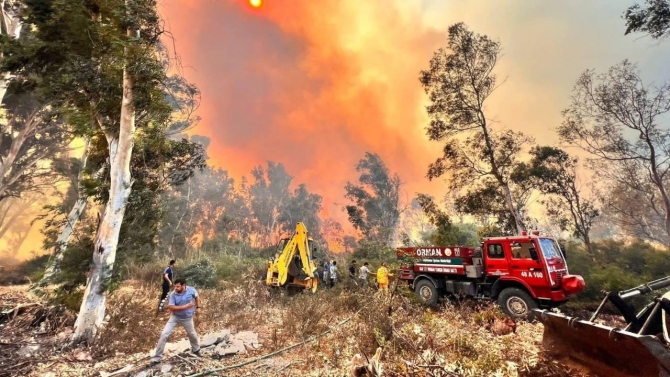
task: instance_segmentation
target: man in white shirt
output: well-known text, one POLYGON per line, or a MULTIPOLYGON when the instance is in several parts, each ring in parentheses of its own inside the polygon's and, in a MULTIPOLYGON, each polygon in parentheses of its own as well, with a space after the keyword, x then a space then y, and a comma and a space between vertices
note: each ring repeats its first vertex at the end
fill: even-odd
POLYGON ((370 263, 366 262, 360 267, 359 272, 359 279, 363 281, 363 286, 368 286, 367 276, 372 272, 369 269, 369 264, 370 263))
POLYGON ((330 285, 331 289, 337 282, 337 277, 338 279, 337 272, 337 265, 336 261, 332 261, 330 268, 330 285))

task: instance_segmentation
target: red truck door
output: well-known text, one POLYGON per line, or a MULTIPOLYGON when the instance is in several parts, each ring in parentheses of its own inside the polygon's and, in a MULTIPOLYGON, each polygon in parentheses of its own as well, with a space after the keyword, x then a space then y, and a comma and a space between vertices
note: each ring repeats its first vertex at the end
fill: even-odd
POLYGON ((545 289, 549 286, 548 279, 540 261, 541 249, 533 239, 524 240, 511 241, 505 245, 509 248, 510 257, 510 272, 511 276, 518 278, 524 281, 536 292, 536 288, 545 289), (532 258, 531 249, 535 249, 538 260, 532 258))
POLYGON ((505 276, 510 274, 509 265, 503 244, 502 242, 494 241, 488 241, 485 245, 485 265, 488 276, 505 276))

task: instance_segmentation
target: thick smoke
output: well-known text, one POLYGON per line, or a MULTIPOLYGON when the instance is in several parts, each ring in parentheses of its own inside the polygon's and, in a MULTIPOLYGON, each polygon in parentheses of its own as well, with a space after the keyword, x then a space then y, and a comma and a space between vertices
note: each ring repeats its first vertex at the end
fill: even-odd
POLYGON ((408 200, 417 191, 433 191, 438 184, 429 184, 424 178, 428 163, 439 154, 439 146, 428 143, 423 131, 427 121, 423 107, 424 96, 418 80, 419 70, 427 65, 433 50, 444 41, 444 34, 424 28, 419 13, 395 6, 393 2, 384 2, 384 7, 376 7, 373 3, 348 0, 307 2, 266 1, 260 10, 251 9, 245 1, 222 0, 202 6, 200 2, 173 2, 164 8, 180 54, 185 57, 186 75, 200 87, 203 97, 201 126, 194 131, 211 137, 210 155, 214 164, 224 167, 238 177, 249 172, 253 166, 268 160, 283 162, 297 182, 305 182, 310 190, 324 195, 325 215, 343 219, 341 212, 345 182, 356 178, 355 163, 368 151, 379 153, 391 169, 400 173, 406 184, 405 190, 408 200))

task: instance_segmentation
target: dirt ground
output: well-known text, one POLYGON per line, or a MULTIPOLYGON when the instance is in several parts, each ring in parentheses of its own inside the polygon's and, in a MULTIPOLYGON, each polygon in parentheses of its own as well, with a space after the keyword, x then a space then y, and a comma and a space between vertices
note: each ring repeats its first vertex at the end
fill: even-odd
MULTIPOLYGON (((493 324, 500 323, 497 308, 470 302, 447 304, 439 310, 427 309, 397 292, 391 300, 376 296, 373 290, 353 290, 338 288, 320 291, 313 295, 285 296, 271 293, 259 282, 250 279, 240 285, 217 290, 202 290, 203 308, 196 316, 196 326, 200 335, 228 328, 231 332, 252 331, 259 334, 260 347, 238 355, 219 357, 206 352, 199 358, 188 352, 165 358, 162 364, 150 368, 150 354, 167 319, 167 313, 155 313, 160 289, 130 282, 109 296, 105 327, 97 341, 88 347, 71 347, 69 341, 76 315, 60 307, 47 304, 27 291, 27 286, 0 287, 0 311, 7 314, 0 321, 0 376, 103 376, 126 367, 125 371, 114 376, 192 376, 215 369, 246 362, 300 343, 305 343, 275 356, 266 357, 244 366, 212 375, 251 376, 350 376, 354 354, 369 358, 381 346, 382 352, 381 362, 384 376, 580 376, 577 372, 545 357, 541 348, 542 324, 517 323, 514 331, 504 335, 494 334, 493 324)), ((186 337, 183 330, 179 328, 171 337, 172 342, 186 337)))

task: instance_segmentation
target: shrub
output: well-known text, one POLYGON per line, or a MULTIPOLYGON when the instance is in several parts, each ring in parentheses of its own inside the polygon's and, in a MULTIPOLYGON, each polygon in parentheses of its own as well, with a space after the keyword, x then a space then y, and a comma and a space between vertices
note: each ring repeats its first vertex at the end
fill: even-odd
POLYGON ((221 255, 216 258, 214 263, 215 263, 217 271, 217 279, 219 280, 234 281, 242 279, 242 275, 246 273, 249 267, 251 267, 256 271, 263 270, 263 273, 258 276, 259 279, 263 279, 265 275, 265 271, 267 270, 267 260, 260 258, 245 258, 239 259, 235 256, 231 255, 221 255))
POLYGON ((187 284, 202 288, 213 288, 217 286, 217 268, 211 260, 204 258, 188 266, 183 270, 182 275, 186 280, 187 284))

